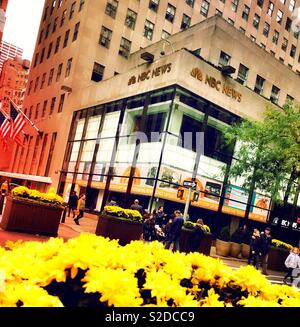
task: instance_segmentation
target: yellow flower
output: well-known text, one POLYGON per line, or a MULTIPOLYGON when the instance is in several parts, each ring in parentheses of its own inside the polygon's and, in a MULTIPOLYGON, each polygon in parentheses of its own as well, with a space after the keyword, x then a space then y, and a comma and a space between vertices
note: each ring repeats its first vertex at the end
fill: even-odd
POLYGON ((208 292, 208 296, 204 299, 200 301, 200 305, 204 307, 224 307, 225 305, 223 301, 219 301, 219 295, 215 293, 214 289, 210 289, 208 292))

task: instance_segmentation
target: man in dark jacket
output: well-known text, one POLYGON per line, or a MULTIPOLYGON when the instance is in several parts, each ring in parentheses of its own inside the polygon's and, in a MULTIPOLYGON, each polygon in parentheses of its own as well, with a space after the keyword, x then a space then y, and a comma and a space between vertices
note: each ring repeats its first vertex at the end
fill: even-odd
POLYGON ((78 197, 75 191, 73 191, 69 198, 68 205, 69 210, 68 213, 68 217, 70 217, 70 213, 72 210, 73 216, 74 219, 75 217, 75 213, 78 203, 78 197))
POLYGON ((262 268, 262 272, 264 275, 268 275, 267 270, 268 257, 269 247, 270 247, 272 242, 271 231, 269 227, 267 227, 264 232, 261 233, 261 254, 262 268))
POLYGON ((167 223, 167 216, 164 212, 164 210, 163 206, 160 206, 158 209, 157 213, 155 215, 155 224, 160 226, 162 229, 167 223))
POLYGON ((261 244, 261 240, 260 233, 258 229, 254 229, 253 234, 250 241, 250 252, 248 260, 248 264, 252 264, 253 262, 253 267, 254 265, 257 270, 259 268, 259 264, 261 255, 261 248, 262 250, 261 244))
POLYGON ((175 217, 170 227, 170 228, 169 232, 167 236, 165 248, 168 250, 173 242, 176 250, 177 251, 179 251, 180 250, 179 243, 181 232, 184 223, 184 219, 181 212, 178 210, 176 210, 175 213, 175 217))
POLYGON ((204 224, 203 220, 202 219, 198 219, 195 226, 193 230, 190 234, 190 236, 188 240, 189 244, 189 247, 191 252, 195 252, 199 250, 201 240, 202 240, 205 235, 205 231, 203 226, 204 224))
POLYGON ((131 210, 135 210, 139 211, 142 216, 143 216, 145 212, 144 211, 143 207, 139 204, 139 200, 137 199, 135 199, 133 204, 132 204, 130 208, 131 210))

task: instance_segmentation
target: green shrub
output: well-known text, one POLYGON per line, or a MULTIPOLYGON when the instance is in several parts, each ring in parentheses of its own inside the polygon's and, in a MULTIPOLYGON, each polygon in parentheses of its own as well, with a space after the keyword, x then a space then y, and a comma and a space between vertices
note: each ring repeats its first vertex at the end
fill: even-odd
POLYGON ((218 237, 218 239, 224 241, 228 242, 230 239, 230 237, 229 226, 224 226, 226 227, 223 227, 218 237))

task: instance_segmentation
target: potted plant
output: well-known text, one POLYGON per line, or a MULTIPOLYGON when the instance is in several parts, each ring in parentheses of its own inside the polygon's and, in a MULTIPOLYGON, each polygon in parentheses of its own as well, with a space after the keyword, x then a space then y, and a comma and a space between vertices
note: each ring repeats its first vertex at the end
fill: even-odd
POLYGON ((229 226, 224 226, 226 227, 223 227, 219 235, 216 240, 216 254, 222 256, 228 256, 230 252, 231 244, 229 241, 230 241, 230 237, 229 226))
POLYGON ((234 257, 238 257, 241 252, 242 247, 243 233, 241 229, 239 227, 231 236, 230 240, 231 244, 230 251, 230 256, 234 257))
POLYGON ((269 249, 268 262, 268 269, 280 271, 286 271, 287 269, 284 263, 291 250, 293 246, 289 244, 276 239, 273 239, 271 245, 269 249))
POLYGON ((0 227, 5 230, 25 232, 33 234, 39 234, 53 236, 57 236, 60 221, 63 209, 62 202, 63 204, 63 199, 55 193, 53 188, 50 189, 48 193, 43 193, 36 190, 32 190, 22 186, 13 189, 10 196, 7 196, 6 203, 1 222, 0 227))
POLYGON ((244 232, 242 240, 242 244, 241 253, 243 258, 249 258, 250 250, 250 242, 251 236, 249 232, 248 231, 244 231, 244 232))
POLYGON ((100 214, 97 225, 96 230, 96 235, 100 235, 112 239, 118 239, 120 244, 123 245, 129 244, 133 240, 139 240, 142 233, 142 217, 140 213, 136 210, 126 209, 116 206, 105 206, 104 211, 100 214))

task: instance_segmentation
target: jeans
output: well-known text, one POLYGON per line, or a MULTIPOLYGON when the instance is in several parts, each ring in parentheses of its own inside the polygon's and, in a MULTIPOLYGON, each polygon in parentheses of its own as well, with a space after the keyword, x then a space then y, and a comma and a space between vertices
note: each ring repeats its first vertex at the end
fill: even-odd
POLYGON ((261 256, 262 267, 262 271, 265 273, 267 273, 267 268, 268 258, 268 254, 264 255, 261 256))
POLYGON ((79 210, 79 215, 75 218, 77 221, 83 217, 84 215, 84 211, 83 210, 79 210))
POLYGON ((169 249, 172 243, 174 243, 174 248, 175 246, 176 251, 180 251, 179 240, 179 238, 174 239, 170 238, 172 239, 168 239, 166 240, 165 249, 169 249))
POLYGON ((75 215, 75 208, 71 207, 68 207, 69 211, 68 209, 68 217, 70 217, 70 214, 72 210, 73 217, 74 219, 75 215))
POLYGON ((288 271, 285 277, 284 276, 284 280, 288 280, 287 279, 289 276, 292 284, 293 280, 292 273, 294 268, 288 268, 288 271))

